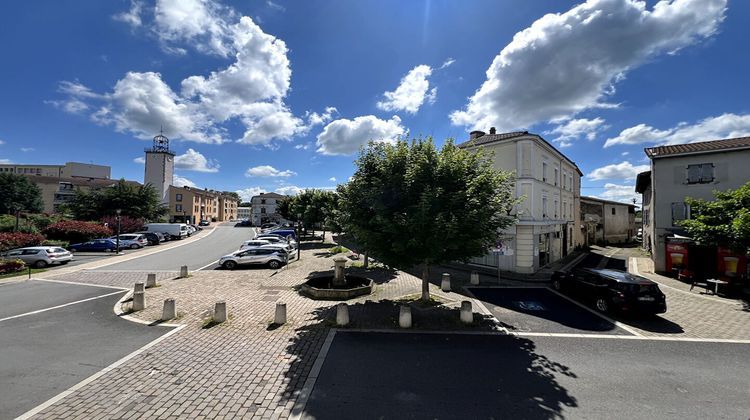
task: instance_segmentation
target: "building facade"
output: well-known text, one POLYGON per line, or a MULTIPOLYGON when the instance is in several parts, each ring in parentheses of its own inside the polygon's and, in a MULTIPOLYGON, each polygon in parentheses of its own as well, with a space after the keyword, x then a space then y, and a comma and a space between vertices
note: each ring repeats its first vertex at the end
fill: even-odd
POLYGON ((254 226, 259 226, 266 223, 275 222, 281 222, 283 219, 277 211, 277 206, 280 201, 287 198, 287 196, 276 193, 260 193, 260 194, 251 198, 251 221, 254 226))
POLYGON ((670 239, 684 236, 685 232, 679 225, 680 221, 691 218, 689 206, 685 202, 686 197, 709 200, 714 200, 713 190, 735 189, 750 181, 750 137, 730 139, 646 148, 645 152, 651 161, 651 170, 637 175, 636 192, 642 194, 643 210, 643 240, 644 248, 651 251, 656 271, 667 272, 667 263, 666 248, 670 239))
POLYGON ((11 173, 23 175, 63 178, 80 178, 111 179, 111 169, 109 166, 90 164, 75 162, 67 162, 63 165, 47 165, 25 164, 0 164, 0 173, 11 173))
POLYGON ((457 146, 469 150, 483 149, 493 154, 492 161, 496 169, 513 172, 516 176, 516 196, 523 199, 512 212, 518 219, 517 223, 499 234, 497 246, 485 256, 474 258, 470 263, 478 265, 522 273, 533 273, 548 264, 564 257, 583 242, 582 232, 579 225, 580 215, 580 179, 582 175, 576 164, 569 159, 540 136, 529 132, 496 133, 492 127, 488 135, 481 131, 471 131, 469 140, 457 146))
POLYGON ((169 149, 169 141, 167 137, 160 134, 154 137, 152 147, 145 149, 145 167, 144 184, 151 184, 155 189, 162 204, 166 204, 170 202, 169 189, 173 183, 174 171, 174 163, 175 153, 169 149))
POLYGON ((237 218, 241 220, 249 220, 251 219, 252 211, 252 207, 238 207, 237 210, 237 218))
POLYGON ((627 243, 633 240, 636 234, 635 213, 635 205, 631 204, 605 200, 595 197, 581 197, 580 203, 581 207, 580 215, 585 245, 604 244, 618 244, 627 243))
POLYGON ((168 190, 169 210, 170 221, 197 224, 202 220, 215 221, 219 222, 233 220, 237 218, 237 207, 240 201, 231 195, 224 194, 218 191, 196 188, 187 186, 183 187, 169 186, 168 190))

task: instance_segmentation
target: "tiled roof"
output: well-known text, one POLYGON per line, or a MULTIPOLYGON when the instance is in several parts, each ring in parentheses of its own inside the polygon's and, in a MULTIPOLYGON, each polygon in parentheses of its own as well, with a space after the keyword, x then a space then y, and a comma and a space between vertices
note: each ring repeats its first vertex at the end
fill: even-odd
POLYGON ((653 147, 645 149, 646 154, 651 158, 657 158, 667 156, 685 154, 714 152, 740 148, 750 148, 750 137, 740 137, 737 138, 700 142, 684 144, 670 145, 653 147))
POLYGON ((462 148, 481 145, 497 141, 509 139, 529 134, 527 131, 517 131, 513 132, 494 134, 485 134, 478 138, 467 141, 463 143, 457 145, 457 147, 462 148))

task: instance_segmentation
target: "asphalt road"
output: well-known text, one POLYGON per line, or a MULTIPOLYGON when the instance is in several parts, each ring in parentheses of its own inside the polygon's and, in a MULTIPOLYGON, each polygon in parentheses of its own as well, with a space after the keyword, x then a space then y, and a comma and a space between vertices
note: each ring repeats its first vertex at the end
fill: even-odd
POLYGON ((747 356, 750 345, 741 344, 549 337, 521 337, 502 335, 367 333, 338 331, 332 344, 307 404, 303 418, 372 419, 427 418, 452 419, 516 418, 521 419, 598 418, 661 419, 712 418, 747 419, 750 411, 750 360, 747 356))
POLYGON ((113 306, 125 291, 120 292, 111 288, 91 287, 30 280, 30 281, 0 284, 0 419, 11 418, 24 413, 67 389, 169 331, 167 327, 150 327, 121 319, 113 313, 113 306), (94 299, 36 313, 32 312, 93 298, 94 299))
MULTIPOLYGON (((251 238, 253 228, 237 227, 232 224, 218 225, 213 233, 203 232, 206 237, 199 240, 164 251, 123 262, 105 266, 98 269, 104 271, 136 270, 143 271, 151 270, 156 271, 168 270, 177 271, 181 265, 187 265, 189 270, 194 270, 205 267, 216 261, 222 256, 238 250, 243 241, 251 238)), ((213 268, 210 265, 207 269, 213 268)))

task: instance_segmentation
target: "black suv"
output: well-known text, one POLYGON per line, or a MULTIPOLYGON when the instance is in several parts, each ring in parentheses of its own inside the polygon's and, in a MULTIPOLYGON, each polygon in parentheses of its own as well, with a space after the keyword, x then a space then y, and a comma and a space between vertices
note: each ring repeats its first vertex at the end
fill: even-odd
POLYGON ((144 235, 148 241, 149 246, 150 245, 157 245, 165 240, 164 235, 158 232, 143 231, 141 232, 136 232, 136 233, 144 235))
POLYGON ((554 289, 593 303, 596 309, 601 312, 641 313, 656 314, 665 313, 667 309, 665 297, 656 283, 646 278, 618 270, 587 268, 578 268, 569 273, 561 272, 555 272, 552 277, 552 285, 554 289))

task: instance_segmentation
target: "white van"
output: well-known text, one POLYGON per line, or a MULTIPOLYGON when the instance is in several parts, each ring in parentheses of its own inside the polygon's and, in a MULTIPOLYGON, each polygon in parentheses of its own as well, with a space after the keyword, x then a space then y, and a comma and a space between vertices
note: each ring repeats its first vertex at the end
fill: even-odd
POLYGON ((170 235, 174 239, 181 239, 185 237, 189 236, 189 230, 187 225, 183 223, 150 223, 145 226, 145 230, 151 232, 159 232, 170 235))

